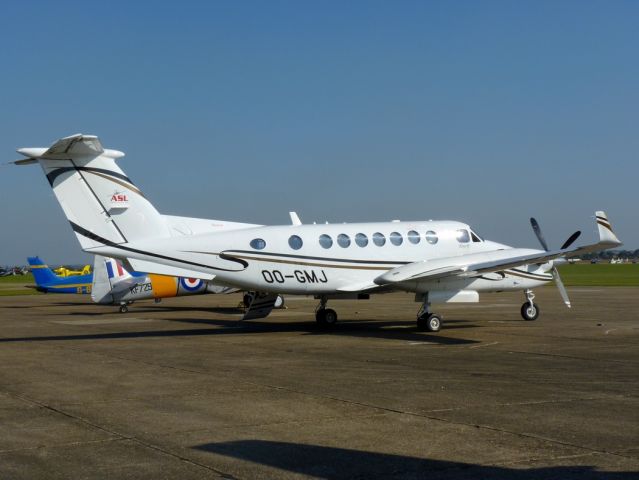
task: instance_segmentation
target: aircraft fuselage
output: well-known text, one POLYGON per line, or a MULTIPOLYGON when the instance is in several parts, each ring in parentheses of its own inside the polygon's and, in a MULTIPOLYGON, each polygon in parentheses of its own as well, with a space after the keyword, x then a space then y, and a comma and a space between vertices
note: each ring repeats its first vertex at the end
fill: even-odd
MULTIPOLYGON (((163 263, 215 276, 215 283, 251 290, 313 295, 337 294, 363 289, 367 285, 374 287, 375 278, 396 267, 416 262, 429 262, 477 253, 510 256, 515 253, 523 255, 541 252, 533 249, 513 249, 505 245, 482 239, 466 224, 453 221, 417 221, 413 222, 393 222, 297 225, 254 227, 212 234, 187 235, 123 245, 125 252, 118 247, 99 247, 100 253, 111 256, 123 256, 151 261, 161 257, 163 263)), ((543 266, 532 265, 474 277, 423 281, 402 282, 401 289, 415 292, 471 290, 484 292, 533 288, 553 279, 543 266)))

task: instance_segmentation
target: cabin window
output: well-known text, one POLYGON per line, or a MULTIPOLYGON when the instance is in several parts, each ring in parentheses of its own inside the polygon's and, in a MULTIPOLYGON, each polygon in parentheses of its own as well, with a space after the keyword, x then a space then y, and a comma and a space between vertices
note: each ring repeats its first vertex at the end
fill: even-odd
POLYGON ((384 235, 381 232, 377 232, 373 234, 373 242, 375 245, 380 247, 385 245, 386 240, 384 235))
POLYGON ((333 244, 333 240, 332 239, 329 235, 323 234, 319 237, 319 242, 321 246, 325 249, 327 249, 331 248, 333 244))
POLYGON ((418 244, 420 242, 421 238, 419 233, 413 230, 412 230, 408 232, 407 237, 410 243, 414 244, 418 244))
POLYGON ((402 235, 398 232, 392 232, 390 235, 390 240, 393 245, 399 246, 403 243, 403 239, 402 235))
POLYGON ((368 244, 368 240, 367 236, 363 233, 357 233, 355 237, 355 241, 358 246, 363 248, 367 246, 368 244))
POLYGON ((344 234, 339 234, 337 238, 337 242, 340 247, 345 248, 349 247, 351 242, 350 238, 348 235, 344 234))
POLYGON ((458 242, 462 243, 466 243, 470 242, 470 236, 467 230, 465 229, 460 229, 456 231, 456 238, 458 242))
POLYGON ((291 237, 290 235, 288 242, 290 247, 295 250, 299 250, 302 247, 303 243, 302 239, 298 236, 296 235, 292 235, 291 237))
POLYGON ((438 237, 436 232, 432 231, 427 231, 425 235, 425 238, 428 243, 433 245, 437 243, 438 241, 438 237))
POLYGON ((260 250, 261 250, 265 248, 266 244, 265 240, 264 240, 260 238, 255 238, 257 239, 253 239, 250 243, 250 245, 253 249, 260 250))

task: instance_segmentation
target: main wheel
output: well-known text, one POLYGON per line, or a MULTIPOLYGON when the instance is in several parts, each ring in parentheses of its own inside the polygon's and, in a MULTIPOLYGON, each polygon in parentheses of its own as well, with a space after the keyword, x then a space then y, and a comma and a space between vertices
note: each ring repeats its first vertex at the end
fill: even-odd
POLYGON ((319 309, 316 313, 316 320, 319 325, 324 326, 334 326, 337 322, 337 313, 332 309, 319 309))
POLYGON ((521 314, 523 319, 527 321, 533 321, 537 319, 539 315, 540 311, 539 307, 535 304, 531 304, 530 302, 525 302, 521 308, 521 314))
POLYGON ((127 305, 121 305, 119 309, 119 312, 122 313, 126 313, 128 312, 128 308, 127 305))
POLYGON ((327 325, 331 326, 336 324, 338 319, 337 314, 334 309, 326 309, 324 315, 324 323, 327 325))
POLYGON ((424 315, 418 318, 417 323, 419 329, 426 330, 432 332, 437 332, 441 330, 442 319, 438 314, 430 314, 424 315))

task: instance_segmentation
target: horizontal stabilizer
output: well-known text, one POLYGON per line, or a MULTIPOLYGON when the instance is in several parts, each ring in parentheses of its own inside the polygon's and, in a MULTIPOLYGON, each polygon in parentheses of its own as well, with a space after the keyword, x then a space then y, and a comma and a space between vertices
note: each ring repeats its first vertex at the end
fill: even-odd
MULTIPOLYGON (((124 155, 122 152, 112 151, 106 151, 97 136, 91 135, 76 134, 58 140, 48 148, 22 148, 17 150, 20 154, 33 159, 67 159, 80 156, 90 156, 95 157, 104 154, 112 158, 117 158, 124 155)), ((17 165, 22 163, 15 162, 17 165)))

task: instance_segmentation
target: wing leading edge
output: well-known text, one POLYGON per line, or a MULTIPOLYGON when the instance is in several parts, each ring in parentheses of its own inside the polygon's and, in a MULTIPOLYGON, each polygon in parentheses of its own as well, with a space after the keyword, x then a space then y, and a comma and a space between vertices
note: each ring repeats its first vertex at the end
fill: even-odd
POLYGON ((537 251, 533 253, 527 249, 513 249, 458 256, 427 261, 417 262, 395 268, 381 275, 374 280, 377 285, 385 285, 407 281, 422 280, 432 280, 447 277, 469 277, 491 272, 499 271, 527 264, 542 264, 561 257, 569 258, 592 252, 620 246, 622 244, 614 233, 604 211, 599 211, 595 213, 599 234, 599 242, 588 245, 551 251, 537 251))

